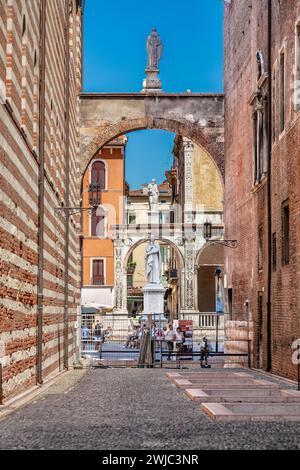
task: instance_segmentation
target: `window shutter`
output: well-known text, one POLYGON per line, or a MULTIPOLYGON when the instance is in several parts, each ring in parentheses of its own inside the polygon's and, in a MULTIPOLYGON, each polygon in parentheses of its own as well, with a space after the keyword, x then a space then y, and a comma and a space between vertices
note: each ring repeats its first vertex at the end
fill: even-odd
POLYGON ((106 176, 105 172, 106 174, 105 164, 102 162, 98 162, 100 163, 99 172, 99 179, 100 189, 103 190, 104 190, 106 186, 105 184, 106 176))
POLYGON ((93 260, 93 277, 92 284, 95 285, 103 285, 104 283, 104 261, 99 259, 97 260, 93 260))
POLYGON ((106 186, 105 184, 106 176, 106 170, 104 162, 98 161, 97 161, 92 165, 91 178, 91 183, 98 183, 100 187, 101 190, 104 190, 106 186))

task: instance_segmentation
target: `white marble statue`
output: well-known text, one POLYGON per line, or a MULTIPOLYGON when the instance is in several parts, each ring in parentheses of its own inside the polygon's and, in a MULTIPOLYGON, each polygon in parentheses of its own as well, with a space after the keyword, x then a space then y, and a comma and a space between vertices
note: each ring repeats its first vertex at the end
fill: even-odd
POLYGON ((157 184, 155 179, 151 179, 153 180, 148 184, 148 189, 149 203, 150 211, 157 211, 157 207, 159 200, 159 192, 157 184))
POLYGON ((159 245, 155 243, 155 237, 152 235, 148 246, 145 253, 145 266, 146 276, 148 284, 155 284, 162 285, 162 265, 161 258, 160 249, 159 245))

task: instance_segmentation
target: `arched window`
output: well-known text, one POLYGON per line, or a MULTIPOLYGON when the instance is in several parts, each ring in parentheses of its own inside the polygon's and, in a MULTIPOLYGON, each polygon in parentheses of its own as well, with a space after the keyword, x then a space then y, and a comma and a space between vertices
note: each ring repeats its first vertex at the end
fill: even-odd
POLYGON ((100 190, 102 190, 106 189, 106 167, 104 162, 102 161, 96 161, 92 164, 91 175, 91 183, 98 183, 100 188, 100 190))
POLYGON ((92 212, 91 219, 91 236, 105 237, 105 236, 106 214, 104 209, 101 206, 92 212))

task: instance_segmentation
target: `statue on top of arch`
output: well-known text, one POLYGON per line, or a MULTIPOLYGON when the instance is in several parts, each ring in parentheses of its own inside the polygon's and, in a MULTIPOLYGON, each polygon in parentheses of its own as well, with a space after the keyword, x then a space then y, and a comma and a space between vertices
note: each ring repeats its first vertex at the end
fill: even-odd
POLYGON ((145 70, 158 70, 158 64, 160 60, 162 55, 163 45, 161 41, 158 33, 156 29, 154 28, 153 28, 147 39, 147 54, 148 52, 147 69, 145 70))

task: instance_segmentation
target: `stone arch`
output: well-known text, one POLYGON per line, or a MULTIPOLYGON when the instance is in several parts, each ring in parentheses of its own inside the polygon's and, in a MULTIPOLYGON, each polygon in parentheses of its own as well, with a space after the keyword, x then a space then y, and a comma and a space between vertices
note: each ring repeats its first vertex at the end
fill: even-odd
MULTIPOLYGON (((127 269, 127 264, 130 256, 138 246, 148 242, 150 238, 144 237, 134 242, 124 254, 123 259, 122 265, 123 279, 123 305, 125 308, 125 295, 127 298, 127 275, 126 277, 127 269)), ((183 254, 178 245, 174 242, 168 238, 162 237, 158 237, 157 240, 158 242, 162 242, 172 247, 175 251, 177 258, 179 266, 179 270, 182 274, 184 272, 185 264, 185 259, 183 254)), ((179 294, 180 302, 182 302, 183 288, 181 282, 179 284, 179 294)), ((127 305, 126 308, 127 310, 127 305)))
POLYGON ((197 253, 196 256, 195 262, 196 266, 204 265, 207 264, 207 265, 212 264, 210 265, 224 264, 223 262, 217 261, 214 262, 214 260, 219 260, 224 259, 224 246, 218 243, 216 243, 210 242, 212 243, 207 243, 202 246, 197 253))
MULTIPOLYGON (((158 242, 162 242, 166 244, 171 245, 174 249, 177 255, 180 265, 180 269, 184 269, 184 257, 178 246, 174 242, 167 238, 158 238, 157 240, 158 242)), ((148 242, 150 240, 147 238, 142 238, 132 244, 126 253, 124 257, 124 268, 126 269, 127 264, 130 256, 137 247, 144 243, 148 242)))
POLYGON ((81 165, 81 171, 83 175, 91 160, 98 150, 115 138, 123 134, 126 134, 137 130, 154 129, 163 130, 175 133, 184 137, 188 138, 196 144, 204 149, 211 157, 216 167, 222 182, 224 182, 225 171, 225 167, 223 147, 223 142, 217 140, 211 137, 210 127, 202 127, 197 123, 192 122, 182 118, 169 118, 157 117, 153 118, 145 117, 139 117, 141 118, 124 119, 104 127, 99 127, 95 136, 85 148, 82 154, 81 165))

